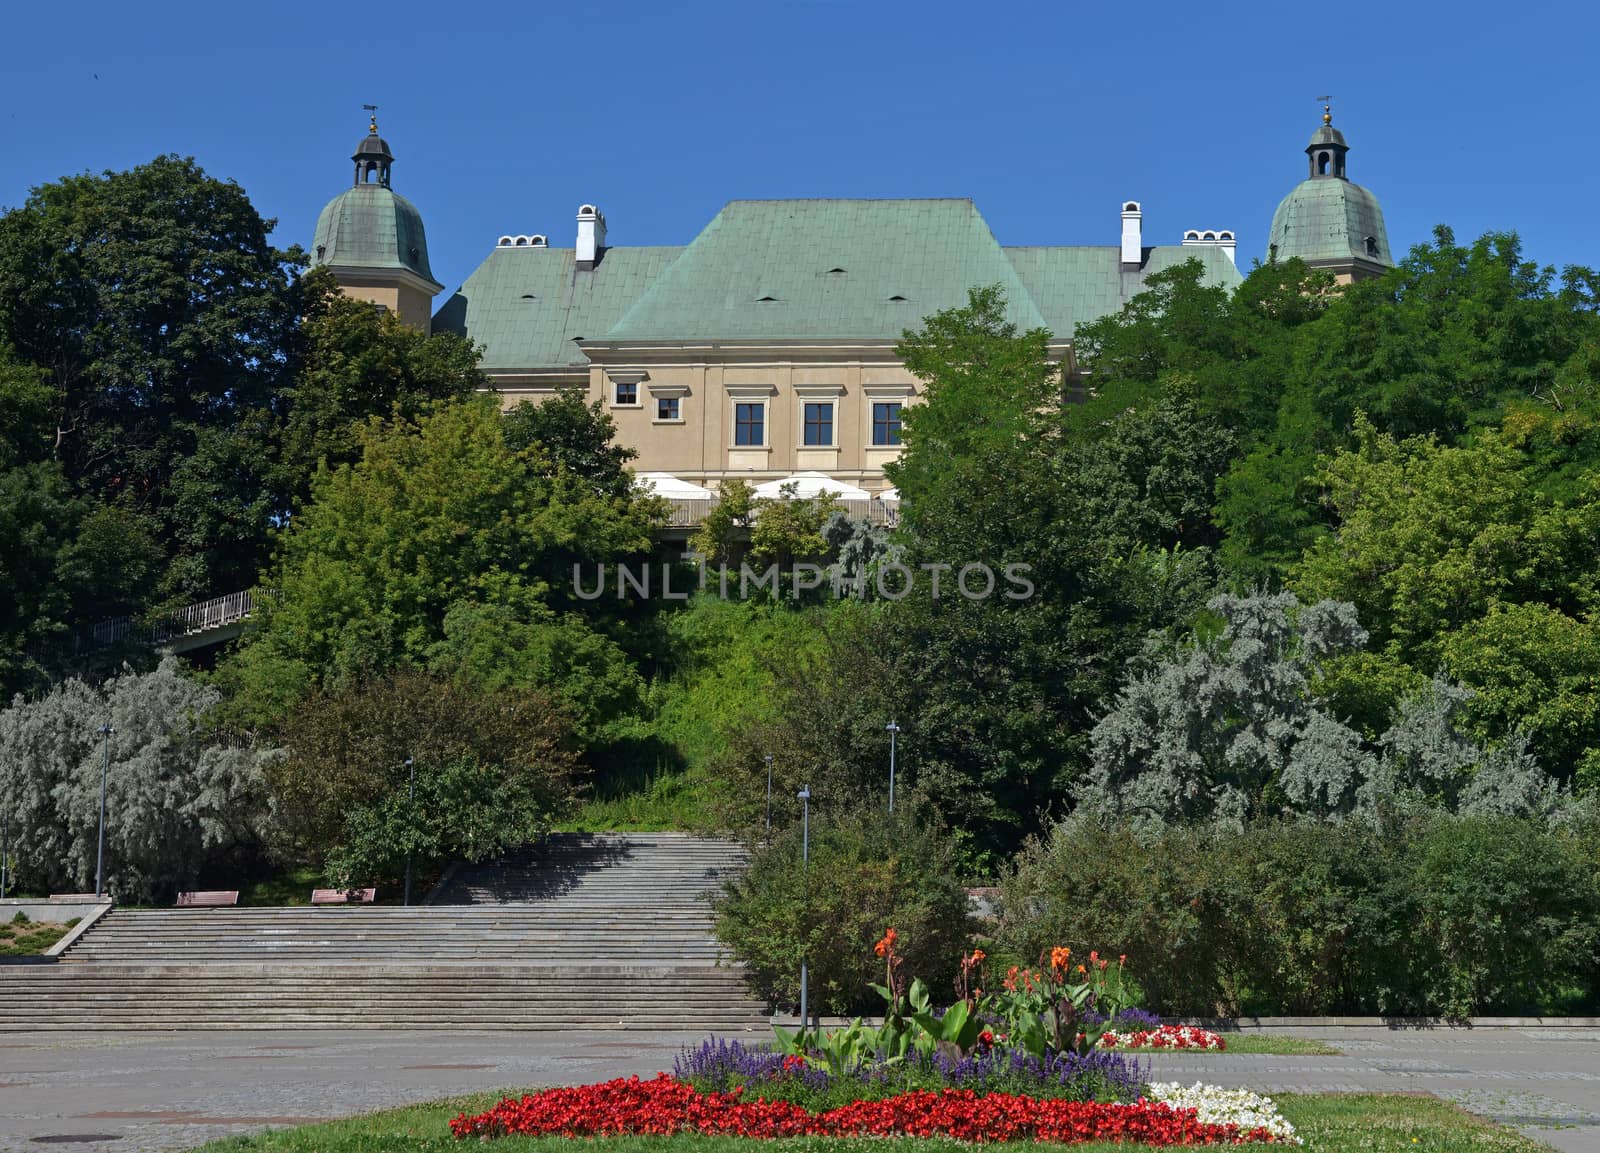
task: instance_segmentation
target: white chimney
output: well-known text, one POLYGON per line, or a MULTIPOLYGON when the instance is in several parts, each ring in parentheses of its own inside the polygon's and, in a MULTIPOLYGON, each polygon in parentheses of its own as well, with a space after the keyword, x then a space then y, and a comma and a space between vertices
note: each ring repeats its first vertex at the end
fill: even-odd
POLYGON ((1142 213, 1139 203, 1134 201, 1125 201, 1121 215, 1122 224, 1121 241, 1121 262, 1123 266, 1138 266, 1142 264, 1142 213))
POLYGON ((600 251, 605 247, 606 235, 606 225, 604 215, 593 205, 585 204, 580 207, 577 217, 578 227, 575 255, 577 269, 590 270, 594 268, 600 251))
POLYGON ((1184 233, 1182 246, 1213 247, 1220 248, 1230 261, 1236 265, 1236 237, 1232 230, 1189 230, 1184 233))

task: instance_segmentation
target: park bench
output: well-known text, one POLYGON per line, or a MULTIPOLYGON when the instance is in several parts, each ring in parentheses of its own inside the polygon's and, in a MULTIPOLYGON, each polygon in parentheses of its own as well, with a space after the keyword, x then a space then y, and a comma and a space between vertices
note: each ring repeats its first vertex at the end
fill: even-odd
POLYGON ((311 905, 325 905, 355 903, 368 904, 375 902, 376 888, 365 888, 352 890, 330 889, 314 889, 311 899, 311 905))
POLYGON ((177 907, 210 907, 237 906, 239 897, 239 891, 191 891, 193 892, 179 892, 176 903, 177 907))

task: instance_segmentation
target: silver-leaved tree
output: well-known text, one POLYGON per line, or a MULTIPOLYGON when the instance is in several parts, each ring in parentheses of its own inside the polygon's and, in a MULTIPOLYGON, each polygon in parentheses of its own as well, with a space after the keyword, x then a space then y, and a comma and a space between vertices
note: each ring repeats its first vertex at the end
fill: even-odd
POLYGON ((100 726, 111 725, 110 766, 106 778, 105 877, 107 889, 122 901, 149 901, 198 882, 206 865, 259 846, 269 807, 263 768, 278 754, 218 743, 204 723, 221 694, 184 676, 173 657, 148 674, 125 673, 97 687, 69 679, 34 701, 18 698, 0 714, 0 805, 8 811, 11 858, 18 881, 30 889, 87 891, 95 885, 101 781, 106 749, 100 726))
POLYGON ((1076 798, 1081 812, 1148 828, 1190 821, 1216 821, 1233 826, 1260 815, 1288 815, 1328 821, 1399 807, 1427 806, 1463 813, 1552 816, 1563 803, 1563 794, 1540 767, 1520 733, 1496 747, 1482 748, 1462 732, 1460 711, 1471 691, 1438 679, 1403 704, 1389 729, 1374 743, 1325 709, 1313 690, 1319 670, 1330 657, 1361 648, 1368 638, 1351 603, 1326 600, 1304 606, 1290 592, 1216 596, 1207 605, 1221 624, 1136 661, 1113 707, 1092 732, 1092 767, 1076 798))

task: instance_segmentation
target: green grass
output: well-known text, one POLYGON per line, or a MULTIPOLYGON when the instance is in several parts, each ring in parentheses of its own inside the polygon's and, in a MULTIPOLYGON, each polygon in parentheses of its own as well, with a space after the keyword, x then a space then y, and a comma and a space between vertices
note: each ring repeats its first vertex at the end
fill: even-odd
POLYGON ((10 922, 0 922, 0 957, 18 957, 39 955, 52 946, 70 931, 78 922, 77 917, 65 923, 31 922, 20 912, 10 922))
POLYGON ((239 904, 243 906, 309 906, 312 889, 325 886, 323 876, 319 870, 312 868, 299 868, 286 871, 269 878, 241 885, 239 904))
POLYGON ((628 784, 614 783, 610 789, 603 787, 585 803, 572 820, 561 824, 563 831, 586 832, 654 832, 693 829, 701 826, 704 808, 698 776, 692 771, 682 772, 659 772, 642 781, 628 784))
MULTIPOLYGON (((1223 1034, 1227 1054, 1262 1055, 1339 1056, 1343 1052, 1337 1048, 1317 1039, 1248 1032, 1230 1033, 1223 1034)), ((1196 1052, 1204 1053, 1215 1052, 1207 1050, 1184 1050, 1185 1055, 1196 1052)))
MULTIPOLYGON (((580 1144, 565 1138, 507 1138, 484 1143, 459 1143, 449 1135, 448 1119, 465 1110, 481 1112, 496 1102, 501 1094, 481 1094, 432 1104, 380 1112, 347 1120, 228 1139, 202 1146, 198 1153, 441 1153, 488 1147, 495 1153, 881 1153, 888 1146, 880 1139, 814 1138, 755 1141, 719 1137, 623 1138, 584 1139, 580 1144)), ((1323 1153, 1540 1153, 1548 1147, 1472 1116, 1443 1101, 1424 1096, 1378 1095, 1284 1095, 1274 1098, 1306 1142, 1306 1148, 1323 1153)), ((972 1153, 974 1146, 946 1139, 916 1140, 916 1153, 972 1153)), ((981 1147, 996 1153, 1037 1153, 1041 1146, 1030 1144, 981 1147)), ((1079 1150, 1128 1153, 1129 1146, 1099 1143, 1073 1147, 1079 1150)), ((910 1148, 911 1142, 895 1142, 897 1148, 910 1148)))

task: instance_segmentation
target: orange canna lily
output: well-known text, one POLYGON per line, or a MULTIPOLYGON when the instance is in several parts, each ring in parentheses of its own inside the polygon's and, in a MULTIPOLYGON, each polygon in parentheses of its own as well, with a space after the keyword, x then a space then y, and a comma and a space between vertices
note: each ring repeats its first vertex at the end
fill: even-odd
POLYGON ((884 936, 874 947, 875 954, 881 958, 892 952, 897 939, 897 932, 890 926, 884 936))
POLYGON ((1062 970, 1066 968, 1069 963, 1071 954, 1070 948, 1056 947, 1051 950, 1051 965, 1053 969, 1062 970))

